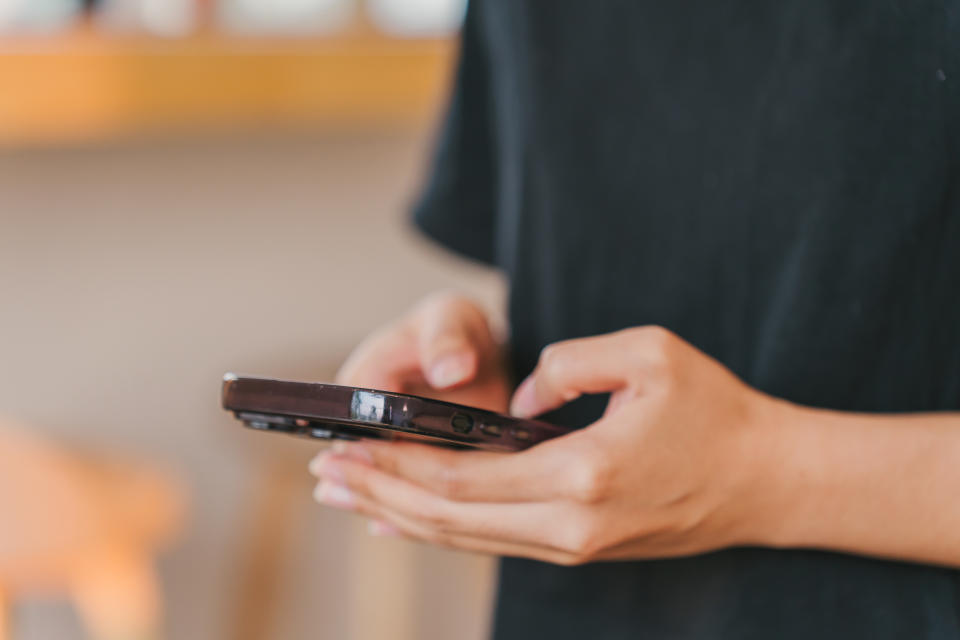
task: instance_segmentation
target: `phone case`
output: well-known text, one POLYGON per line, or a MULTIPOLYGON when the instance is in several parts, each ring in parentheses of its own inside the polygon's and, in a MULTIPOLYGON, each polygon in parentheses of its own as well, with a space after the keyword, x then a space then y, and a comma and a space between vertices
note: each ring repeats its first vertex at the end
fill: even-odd
POLYGON ((299 382, 226 374, 222 385, 222 406, 249 427, 321 439, 337 438, 354 440, 364 438, 415 440, 442 446, 505 451, 522 450, 545 440, 566 434, 571 430, 540 421, 521 419, 484 410, 422 397, 378 390, 319 383, 299 382))

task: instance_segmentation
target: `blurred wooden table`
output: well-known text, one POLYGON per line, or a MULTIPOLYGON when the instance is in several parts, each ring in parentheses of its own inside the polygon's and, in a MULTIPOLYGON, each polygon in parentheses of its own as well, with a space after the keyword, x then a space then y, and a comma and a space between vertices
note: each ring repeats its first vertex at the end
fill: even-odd
POLYGON ((56 36, 0 37, 0 145, 42 144, 95 140, 127 135, 260 128, 376 128, 421 125, 433 116, 447 83, 449 61, 454 45, 450 39, 398 39, 380 35, 368 28, 359 27, 342 35, 284 39, 214 35, 202 35, 184 39, 107 35, 82 28, 56 36))

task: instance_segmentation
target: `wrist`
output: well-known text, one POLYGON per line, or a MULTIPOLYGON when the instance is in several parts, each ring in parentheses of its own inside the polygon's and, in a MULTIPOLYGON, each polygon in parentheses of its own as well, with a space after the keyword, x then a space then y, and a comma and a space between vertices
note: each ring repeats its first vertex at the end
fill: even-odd
POLYGON ((803 538, 802 527, 818 483, 815 452, 818 433, 808 415, 813 410, 756 391, 756 396, 748 411, 745 443, 741 448, 744 459, 741 466, 748 471, 737 544, 783 548, 797 546, 803 538))

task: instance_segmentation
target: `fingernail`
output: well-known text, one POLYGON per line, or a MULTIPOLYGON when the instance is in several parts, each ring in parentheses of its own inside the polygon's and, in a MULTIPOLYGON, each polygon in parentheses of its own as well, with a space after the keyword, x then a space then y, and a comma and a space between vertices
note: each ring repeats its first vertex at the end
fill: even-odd
POLYGON ((429 371, 429 381, 431 385, 437 388, 446 388, 462 382, 466 380, 470 373, 469 368, 469 357, 461 354, 443 356, 437 362, 433 364, 429 371))
POLYGON ((309 466, 310 471, 314 476, 336 482, 340 484, 344 484, 344 477, 343 472, 331 452, 324 452, 315 457, 311 462, 309 466))
POLYGON ((534 393, 534 385, 532 377, 527 377, 518 387, 515 392, 512 399, 510 409, 511 414, 523 418, 531 417, 536 414, 538 410, 534 393))
POLYGON ((352 492, 344 486, 330 482, 321 482, 316 487, 314 491, 314 497, 316 501, 322 504, 333 507, 351 509, 354 505, 354 498, 352 492))
POLYGON ((372 520, 368 522, 367 528, 369 535, 376 536, 391 537, 395 537, 400 535, 399 529, 385 522, 376 520, 372 520))

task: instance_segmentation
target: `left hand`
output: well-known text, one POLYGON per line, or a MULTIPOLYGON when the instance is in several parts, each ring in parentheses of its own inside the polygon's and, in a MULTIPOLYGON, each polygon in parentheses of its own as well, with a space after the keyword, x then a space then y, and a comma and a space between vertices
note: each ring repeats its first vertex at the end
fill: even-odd
POLYGON ((311 462, 311 471, 321 479, 315 495, 321 503, 362 513, 375 519, 375 530, 471 551, 530 558, 567 565, 599 560, 633 559, 687 555, 729 546, 758 542, 763 518, 769 518, 768 479, 764 463, 780 404, 747 386, 722 365, 668 331, 654 326, 554 344, 545 349, 534 372, 520 385, 513 398, 512 412, 523 417, 540 414, 586 393, 612 392, 604 417, 588 427, 518 453, 447 450, 421 444, 378 442, 340 443, 311 462))

